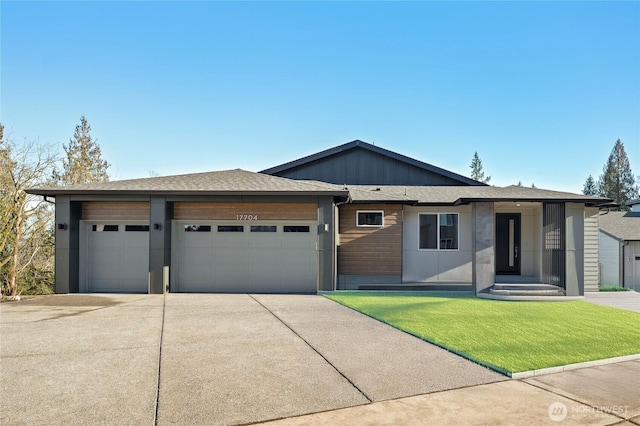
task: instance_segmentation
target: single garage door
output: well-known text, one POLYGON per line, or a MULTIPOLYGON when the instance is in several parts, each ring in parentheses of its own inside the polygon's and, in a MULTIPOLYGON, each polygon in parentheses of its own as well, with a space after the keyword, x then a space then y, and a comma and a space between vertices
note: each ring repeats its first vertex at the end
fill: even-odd
POLYGON ((85 248, 80 252, 84 254, 82 261, 81 275, 84 279, 83 289, 88 292, 139 293, 148 293, 149 252, 149 223, 123 222, 83 222, 85 248))
POLYGON ((219 221, 173 221, 173 274, 171 288, 173 292, 290 293, 315 293, 317 289, 318 262, 317 257, 317 221, 288 221, 284 222, 266 221, 239 222, 219 221))

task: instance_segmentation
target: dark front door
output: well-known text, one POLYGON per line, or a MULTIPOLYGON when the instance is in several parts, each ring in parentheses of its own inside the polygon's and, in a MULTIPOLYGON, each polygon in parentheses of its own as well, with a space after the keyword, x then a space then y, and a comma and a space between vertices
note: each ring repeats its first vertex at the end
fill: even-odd
POLYGON ((521 230, 520 226, 521 220, 521 214, 510 213, 508 214, 496 214, 496 274, 520 275, 521 271, 520 267, 521 247, 520 241, 521 237, 521 230))

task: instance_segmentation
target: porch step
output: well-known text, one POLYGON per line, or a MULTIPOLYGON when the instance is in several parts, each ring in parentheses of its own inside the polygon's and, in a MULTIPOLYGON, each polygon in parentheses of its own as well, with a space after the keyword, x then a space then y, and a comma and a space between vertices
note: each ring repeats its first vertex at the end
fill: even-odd
POLYGON ((496 283, 494 286, 489 289, 489 294, 502 295, 511 295, 524 296, 528 295, 533 296, 564 296, 565 292, 562 288, 552 285, 539 283, 521 284, 496 283))
POLYGON ((473 284, 444 284, 440 283, 436 284, 420 283, 408 283, 406 284, 367 284, 358 286, 358 290, 368 290, 391 291, 452 291, 473 292, 473 284))

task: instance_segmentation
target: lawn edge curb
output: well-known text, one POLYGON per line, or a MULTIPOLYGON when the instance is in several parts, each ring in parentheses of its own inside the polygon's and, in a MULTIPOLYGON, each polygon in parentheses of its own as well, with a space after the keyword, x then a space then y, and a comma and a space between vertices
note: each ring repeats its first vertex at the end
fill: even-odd
POLYGON ((524 379, 537 376, 574 370, 583 368, 599 366, 640 359, 640 354, 632 354, 623 356, 591 361, 569 364, 568 365, 552 367, 522 372, 510 373, 505 373, 513 379, 524 379))

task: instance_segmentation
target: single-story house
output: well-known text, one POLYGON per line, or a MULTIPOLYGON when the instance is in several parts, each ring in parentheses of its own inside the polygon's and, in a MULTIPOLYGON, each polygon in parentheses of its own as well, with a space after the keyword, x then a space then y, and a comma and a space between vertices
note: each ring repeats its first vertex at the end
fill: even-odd
POLYGON ((598 220, 601 207, 612 203, 609 199, 518 186, 492 187, 431 165, 358 140, 257 173, 237 169, 222 171, 29 190, 34 194, 55 198, 56 222, 56 292, 220 292, 313 293, 341 289, 426 288, 471 290, 480 295, 491 291, 499 283, 532 283, 551 286, 561 295, 579 296, 598 287, 598 220))
POLYGON ((601 285, 621 286, 640 291, 640 198, 626 203, 632 210, 628 212, 606 211, 601 214, 599 220, 599 259, 601 275, 601 285))

